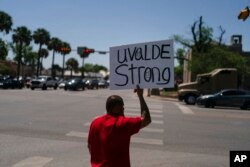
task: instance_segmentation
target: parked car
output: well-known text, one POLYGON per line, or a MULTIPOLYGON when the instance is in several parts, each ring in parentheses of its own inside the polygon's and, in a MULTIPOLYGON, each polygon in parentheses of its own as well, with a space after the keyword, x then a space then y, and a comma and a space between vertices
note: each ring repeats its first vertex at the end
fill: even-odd
POLYGON ((0 88, 4 87, 3 86, 3 83, 5 79, 4 78, 3 76, 0 76, 0 88))
POLYGON ((53 87, 51 88, 57 89, 58 85, 58 81, 49 76, 40 76, 37 78, 32 80, 31 83, 31 90, 34 90, 36 88, 42 88, 42 90, 46 90, 49 87, 53 87))
POLYGON ((9 89, 7 88, 16 89, 14 88, 22 89, 24 85, 23 84, 22 82, 16 79, 10 78, 6 78, 8 79, 1 79, 0 83, 0 87, 4 89, 9 89))
POLYGON ((98 87, 101 88, 107 88, 108 86, 108 84, 106 80, 100 80, 98 84, 98 87))
POLYGON ((32 82, 32 78, 31 77, 27 77, 24 81, 24 84, 26 88, 30 88, 32 83, 30 82, 32 82))
POLYGON ((60 80, 58 83, 58 87, 61 89, 63 89, 65 86, 67 82, 67 80, 60 80))
POLYGON ((235 89, 225 89, 227 90, 223 90, 215 94, 210 95, 206 95, 198 97, 197 101, 197 105, 199 105, 207 107, 223 106, 230 107, 240 107, 240 109, 246 109, 250 107, 250 92, 245 90, 235 89))
POLYGON ((87 88, 90 89, 95 89, 93 88, 98 89, 99 87, 99 80, 97 79, 90 79, 85 82, 87 83, 85 83, 87 88))
POLYGON ((71 79, 67 81, 65 85, 64 90, 76 90, 80 89, 85 90, 85 80, 84 80, 80 78, 73 78, 75 79, 71 79))

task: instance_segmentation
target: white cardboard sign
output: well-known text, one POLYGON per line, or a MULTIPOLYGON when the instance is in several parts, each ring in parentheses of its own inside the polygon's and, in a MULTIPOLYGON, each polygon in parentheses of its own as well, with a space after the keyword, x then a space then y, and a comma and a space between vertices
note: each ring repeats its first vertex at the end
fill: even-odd
POLYGON ((162 40, 164 41, 159 41, 118 46, 114 47, 110 47, 110 89, 116 90, 119 89, 135 89, 137 84, 142 88, 167 88, 174 87, 174 57, 173 40, 162 40))

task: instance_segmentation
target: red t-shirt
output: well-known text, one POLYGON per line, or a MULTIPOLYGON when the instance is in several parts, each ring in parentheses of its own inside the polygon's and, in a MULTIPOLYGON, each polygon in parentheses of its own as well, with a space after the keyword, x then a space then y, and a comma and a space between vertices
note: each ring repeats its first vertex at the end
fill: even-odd
POLYGON ((88 143, 91 147, 90 153, 91 155, 91 163, 92 167, 130 167, 129 149, 130 141, 131 136, 139 131, 141 127, 141 121, 142 121, 141 117, 130 118, 122 116, 116 117, 107 114, 97 118, 92 121, 91 125, 89 130, 88 143))

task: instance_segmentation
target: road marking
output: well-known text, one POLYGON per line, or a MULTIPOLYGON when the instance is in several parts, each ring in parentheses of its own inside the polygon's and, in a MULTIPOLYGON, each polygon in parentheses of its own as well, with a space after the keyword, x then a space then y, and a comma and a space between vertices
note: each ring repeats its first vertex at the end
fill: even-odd
POLYGON ((143 130, 141 131, 148 132, 159 133, 163 133, 164 131, 164 129, 148 128, 144 128, 140 130, 143 130))
POLYGON ((44 157, 38 156, 33 156, 35 157, 30 157, 19 162, 12 166, 13 167, 42 167, 49 163, 49 162, 53 160, 53 158, 44 157))
POLYGON ((86 122, 85 124, 84 122, 84 126, 85 126, 89 127, 91 123, 90 122, 86 122))
POLYGON ((150 145, 163 145, 163 141, 158 139, 148 139, 136 137, 132 137, 131 140, 132 143, 149 144, 150 145))
POLYGON ((152 120, 152 123, 155 124, 159 124, 163 125, 164 123, 164 121, 160 120, 152 120))
MULTIPOLYGON (((129 111, 135 112, 133 111, 137 112, 140 112, 140 108, 130 108, 128 107, 124 110, 129 111)), ((160 110, 154 109, 149 109, 150 113, 161 113, 164 111, 160 110)))
MULTIPOLYGON (((140 114, 138 113, 125 112, 125 115, 134 116, 140 116, 140 114)), ((162 118, 163 116, 164 115, 158 114, 150 114, 152 118, 162 118)))
POLYGON ((183 114, 187 114, 191 115, 195 113, 189 108, 183 105, 181 105, 178 103, 174 103, 182 112, 183 114))
MULTIPOLYGON (((132 137, 131 140, 132 143, 148 144, 151 145, 163 145, 163 141, 158 139, 153 139, 136 137, 132 137)), ((68 133, 67 132, 66 136, 75 137, 84 138, 88 138, 88 133, 82 132, 72 131, 68 133)))
MULTIPOLYGON (((161 104, 152 104, 154 105, 150 104, 147 104, 149 109, 162 110, 163 109, 163 105, 161 104)), ((127 108, 140 108, 140 107, 139 103, 134 103, 136 104, 130 104, 126 105, 126 103, 124 107, 127 108)))
POLYGON ((84 138, 88 138, 88 133, 84 132, 70 131, 72 132, 67 133, 66 136, 75 137, 84 138))

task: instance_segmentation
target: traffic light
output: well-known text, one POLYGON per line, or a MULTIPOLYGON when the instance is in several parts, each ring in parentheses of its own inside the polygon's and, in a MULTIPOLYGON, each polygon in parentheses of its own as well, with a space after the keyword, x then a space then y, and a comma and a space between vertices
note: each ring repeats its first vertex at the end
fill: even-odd
POLYGON ((95 51, 96 50, 85 47, 78 47, 77 50, 78 54, 83 58, 88 57, 88 56, 90 53, 94 53, 95 51))
POLYGON ((61 47, 60 50, 62 52, 70 52, 72 50, 70 48, 66 47, 61 47))
POLYGON ((238 14, 238 19, 242 19, 244 21, 248 18, 250 11, 248 5, 245 9, 241 10, 239 16, 238 14))

